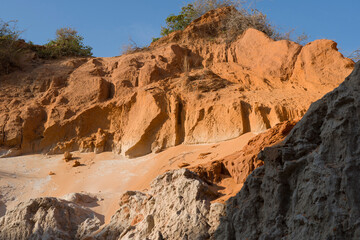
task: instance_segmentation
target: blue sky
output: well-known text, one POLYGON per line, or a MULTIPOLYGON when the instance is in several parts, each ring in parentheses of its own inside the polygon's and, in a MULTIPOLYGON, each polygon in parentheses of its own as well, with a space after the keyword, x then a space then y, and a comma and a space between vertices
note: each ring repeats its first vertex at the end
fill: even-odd
MULTIPOLYGON (((32 41, 37 44, 43 44, 54 38, 56 29, 63 27, 74 27, 85 39, 85 43, 93 47, 93 52, 95 56, 109 57, 119 55, 123 45, 128 44, 131 37, 139 46, 147 46, 153 37, 159 36, 160 28, 165 25, 164 19, 171 13, 178 13, 182 6, 191 1, 161 0, 134 0, 130 1, 118 0, 104 0, 100 1, 86 0, 63 0, 59 1, 51 0, 0 0, 0 16, 4 21, 13 20, 18 20, 18 28, 24 30, 22 38, 32 41)), ((299 33, 305 32, 310 36, 310 40, 325 38, 335 40, 338 44, 340 51, 347 55, 356 49, 360 48, 360 31, 356 30, 355 23, 360 6, 360 0, 344 0, 340 1, 330 0, 262 0, 256 2, 256 7, 266 14, 273 24, 281 30, 285 31, 292 29, 299 33)))

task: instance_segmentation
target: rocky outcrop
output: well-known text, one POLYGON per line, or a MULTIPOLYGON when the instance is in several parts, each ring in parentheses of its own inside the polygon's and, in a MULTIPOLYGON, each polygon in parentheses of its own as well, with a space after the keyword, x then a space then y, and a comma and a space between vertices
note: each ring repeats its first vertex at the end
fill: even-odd
POLYGON ((217 196, 217 192, 211 186, 204 182, 194 173, 186 169, 181 169, 168 172, 156 178, 151 185, 151 190, 145 193, 140 192, 128 191, 121 197, 120 208, 112 218, 110 223, 97 233, 93 235, 93 239, 105 240, 120 239, 208 239, 219 223, 219 217, 224 209, 223 204, 209 202, 217 196))
POLYGON ((32 239, 36 240, 45 239, 63 239, 65 240, 82 239, 86 236, 100 227, 101 223, 100 219, 91 211, 76 204, 60 199, 47 197, 30 200, 28 202, 19 204, 15 209, 6 213, 7 214, 0 219, 0 239, 15 240, 23 240, 32 239))
POLYGON ((360 233, 359 221, 360 217, 360 200, 358 192, 360 170, 359 165, 359 140, 360 86, 360 64, 358 64, 352 74, 337 88, 312 105, 304 117, 295 127, 282 145, 264 149, 258 156, 265 162, 265 165, 255 170, 246 181, 238 195, 227 202, 226 215, 222 220, 216 233, 217 239, 360 239, 360 233))
POLYGON ((223 158, 194 166, 189 167, 187 168, 196 173, 205 181, 213 183, 218 183, 222 180, 229 177, 233 178, 236 184, 243 184, 248 176, 257 168, 263 165, 265 163, 256 156, 266 147, 269 147, 277 144, 281 144, 282 142, 296 124, 296 121, 285 121, 278 124, 264 132, 254 137, 239 151, 237 151, 223 158))
POLYGON ((221 9, 206 14, 191 24, 183 31, 173 33, 151 45, 148 49, 142 51, 111 58, 82 58, 47 61, 19 71, 0 77, 2 88, 0 99, 2 103, 0 107, 0 153, 4 156, 35 152, 58 153, 76 150, 84 152, 114 151, 130 157, 136 157, 181 144, 211 143, 235 138, 247 132, 261 132, 285 120, 293 120, 303 116, 310 104, 324 94, 337 86, 353 69, 353 62, 349 59, 345 58, 337 51, 335 42, 327 40, 317 40, 303 47, 291 41, 274 41, 261 32, 250 28, 231 43, 222 42, 220 36, 214 41, 206 32, 211 28, 216 33, 229 10, 221 9))
POLYGON ((234 178, 237 183, 244 183, 247 177, 251 174, 253 170, 263 165, 263 161, 257 157, 258 153, 266 147, 269 147, 277 144, 281 144, 282 142, 296 124, 296 121, 285 121, 278 124, 264 133, 258 135, 250 140, 246 146, 240 151, 235 153, 228 156, 223 160, 224 164, 230 175, 234 178))
MULTIPOLYGON (((7 213, 0 229, 6 234, 6 239, 40 239, 45 236, 52 238, 77 239, 80 235, 74 232, 83 232, 87 239, 162 239, 181 239, 186 236, 190 239, 207 239, 212 237, 220 222, 225 206, 222 202, 232 196, 233 190, 225 189, 233 186, 223 185, 221 181, 231 178, 240 183, 258 164, 263 162, 256 158, 257 153, 264 147, 279 143, 296 123, 286 121, 251 139, 247 145, 240 151, 220 159, 195 166, 178 166, 190 168, 192 172, 187 169, 173 170, 158 177, 152 182, 150 190, 145 192, 129 191, 122 195, 119 204, 120 208, 112 218, 110 223, 98 230, 100 217, 83 207, 96 207, 101 199, 97 195, 86 193, 72 193, 62 196, 62 200, 54 198, 36 199, 20 205, 14 210, 7 213), (16 221, 22 222, 21 227, 17 228, 16 221), (32 225, 28 223, 32 221, 37 221, 32 225), (22 235, 21 234, 25 228, 27 232, 22 235), (67 223, 71 217, 72 223, 67 223), (11 233, 19 235, 8 235, 11 233)), ((198 159, 205 160, 210 152, 200 153, 198 159)))
MULTIPOLYGON (((94 195, 76 193, 65 196, 63 200, 55 198, 38 198, 19 205, 0 219, 0 239, 195 239, 360 239, 360 198, 357 192, 359 169, 359 151, 358 147, 360 87, 360 64, 341 86, 312 105, 302 120, 294 128, 295 120, 303 116, 311 103, 338 85, 353 68, 353 62, 345 58, 337 51, 335 41, 318 40, 304 46, 288 41, 274 41, 261 32, 249 29, 231 43, 216 38, 222 22, 231 9, 223 8, 206 14, 189 25, 184 31, 175 32, 153 44, 146 50, 112 58, 84 58, 47 61, 1 77, 0 110, 0 155, 7 156, 36 152, 65 153, 65 159, 70 159, 72 150, 98 153, 111 150, 129 157, 136 157, 181 144, 212 143, 238 137, 247 132, 260 133, 240 151, 220 159, 215 155, 206 159, 212 152, 200 152, 196 161, 178 163, 179 170, 172 170, 157 177, 146 192, 129 191, 122 195, 118 210, 109 223, 101 228, 101 217, 85 207, 96 207, 99 199, 94 195), (239 186, 244 183, 242 190, 225 204, 215 203, 227 193, 222 184, 239 186)), ((82 165, 75 159, 73 167, 82 165)))

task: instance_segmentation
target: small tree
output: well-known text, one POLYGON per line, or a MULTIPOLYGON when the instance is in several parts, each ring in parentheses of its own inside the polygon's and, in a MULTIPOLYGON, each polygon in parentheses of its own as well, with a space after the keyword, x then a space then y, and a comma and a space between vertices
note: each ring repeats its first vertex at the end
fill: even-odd
POLYGON ((192 22, 196 13, 195 9, 193 5, 194 4, 189 4, 185 6, 183 6, 181 11, 179 15, 176 15, 172 14, 165 19, 167 27, 162 27, 161 32, 161 36, 166 36, 175 31, 182 30, 192 22))
POLYGON ((56 39, 51 41, 44 46, 45 48, 39 51, 39 56, 45 58, 56 58, 68 56, 83 57, 93 56, 91 50, 93 49, 89 46, 85 46, 83 42, 83 37, 79 35, 75 29, 67 27, 68 28, 61 28, 56 31, 56 39))

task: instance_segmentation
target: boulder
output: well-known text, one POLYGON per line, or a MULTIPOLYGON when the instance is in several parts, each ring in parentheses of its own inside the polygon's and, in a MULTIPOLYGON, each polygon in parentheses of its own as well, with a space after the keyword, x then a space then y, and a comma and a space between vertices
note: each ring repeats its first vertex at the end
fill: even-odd
POLYGON ((208 239, 217 226, 219 217, 224 209, 221 203, 210 203, 217 195, 216 191, 209 185, 203 181, 194 173, 186 169, 180 169, 171 171, 157 177, 151 184, 151 189, 147 192, 128 191, 122 196, 119 204, 120 208, 111 219, 110 223, 103 228, 99 233, 93 235, 94 239, 104 240, 123 239, 208 239))
POLYGON ((7 211, 6 215, 0 218, 0 239, 15 240, 23 240, 34 239, 38 240, 43 239, 63 239, 65 240, 82 239, 92 232, 98 229, 101 224, 99 217, 93 212, 74 203, 55 198, 46 197, 29 200, 28 202, 21 203, 12 210, 7 211))

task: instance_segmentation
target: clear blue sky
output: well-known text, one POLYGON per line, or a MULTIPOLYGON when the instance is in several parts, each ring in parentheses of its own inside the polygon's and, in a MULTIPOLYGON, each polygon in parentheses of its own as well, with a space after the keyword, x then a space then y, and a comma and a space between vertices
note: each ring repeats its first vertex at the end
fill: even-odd
MULTIPOLYGON (((190 1, 180 0, 134 0, 130 1, 118 0, 104 0, 100 1, 86 0, 0 0, 0 16, 4 21, 13 20, 18 20, 18 28, 24 30, 22 38, 32 41, 37 44, 43 44, 54 38, 56 29, 63 27, 74 27, 85 39, 85 43, 93 47, 93 55, 106 57, 119 55, 123 45, 128 44, 130 36, 139 46, 148 45, 153 37, 159 36, 160 28, 165 25, 164 19, 171 13, 178 13, 182 6, 190 1)), ((356 23, 360 8, 360 0, 344 0, 340 1, 330 0, 262 0, 256 2, 256 7, 266 14, 273 24, 285 31, 293 28, 300 33, 304 32, 310 35, 310 40, 325 38, 335 40, 338 44, 338 48, 346 55, 356 49, 360 48, 360 31, 357 30, 356 23)))

